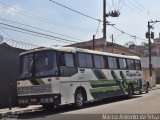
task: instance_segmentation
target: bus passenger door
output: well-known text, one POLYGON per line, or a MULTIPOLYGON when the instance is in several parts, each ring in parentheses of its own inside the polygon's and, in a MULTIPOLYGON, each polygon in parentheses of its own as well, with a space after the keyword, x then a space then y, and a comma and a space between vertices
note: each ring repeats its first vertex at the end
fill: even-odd
POLYGON ((84 68, 80 68, 79 71, 79 80, 84 81, 84 78, 85 74, 84 76, 85 72, 85 69, 84 68))

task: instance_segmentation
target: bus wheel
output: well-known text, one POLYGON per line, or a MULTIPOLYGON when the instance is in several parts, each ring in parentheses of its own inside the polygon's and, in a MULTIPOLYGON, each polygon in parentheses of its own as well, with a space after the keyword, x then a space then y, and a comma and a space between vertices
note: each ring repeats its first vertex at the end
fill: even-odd
POLYGON ((142 90, 140 90, 139 93, 140 96, 142 94, 142 90))
POLYGON ((147 85, 147 90, 144 92, 148 93, 149 91, 149 89, 147 85))
POLYGON ((133 87, 132 85, 128 85, 128 92, 127 96, 129 99, 133 97, 133 92, 134 94, 133 87))
POLYGON ((84 95, 81 90, 77 90, 75 94, 75 106, 78 108, 82 108, 84 105, 84 99, 85 101, 84 95))

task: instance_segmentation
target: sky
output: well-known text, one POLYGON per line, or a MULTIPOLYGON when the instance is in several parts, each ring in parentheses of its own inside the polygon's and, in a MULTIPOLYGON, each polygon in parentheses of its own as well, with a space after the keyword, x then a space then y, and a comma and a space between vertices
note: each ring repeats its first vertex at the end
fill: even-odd
MULTIPOLYGON (((93 35, 96 35, 96 38, 102 38, 103 36, 102 31, 103 27, 103 23, 96 20, 91 19, 82 15, 76 13, 54 3, 48 0, 0 0, 0 35, 6 38, 12 39, 18 41, 41 46, 54 46, 59 45, 61 46, 75 43, 84 41, 91 40, 93 35), (30 31, 35 31, 34 32, 28 32, 30 31), (22 27, 25 31, 21 29, 22 27), (37 34, 37 32, 42 34, 37 34)), ((151 20, 160 20, 160 13, 159 15, 160 7, 160 0, 106 0, 106 9, 107 13, 110 11, 119 10, 120 16, 116 18, 108 17, 107 20, 116 27, 122 31, 117 30, 111 26, 107 25, 107 41, 111 41, 111 35, 113 34, 114 38, 114 42, 118 44, 123 45, 131 41, 137 44, 141 44, 147 41, 145 34, 147 30, 147 22, 151 20), (131 36, 135 36, 143 39, 137 39, 131 36), (130 36, 124 34, 124 32, 130 34, 130 36)), ((55 1, 84 14, 103 21, 103 0, 53 0, 55 1)), ((160 23, 156 23, 152 31, 155 32, 155 37, 159 37, 160 27, 160 23)))

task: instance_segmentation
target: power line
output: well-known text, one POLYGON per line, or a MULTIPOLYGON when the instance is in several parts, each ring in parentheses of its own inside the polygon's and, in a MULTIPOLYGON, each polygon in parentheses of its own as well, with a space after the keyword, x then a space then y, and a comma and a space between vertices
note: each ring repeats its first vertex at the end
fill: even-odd
POLYGON ((119 34, 114 37, 114 39, 116 39, 122 35, 124 34, 121 32, 119 34))
MULTIPOLYGON (((128 0, 132 5, 133 6, 135 6, 135 8, 140 10, 141 12, 146 13, 145 11, 147 10, 143 11, 144 9, 140 6, 138 5, 140 4, 136 4, 136 1, 128 0)), ((148 10, 147 11, 148 13, 148 10)))
POLYGON ((159 17, 158 17, 153 14, 146 8, 136 0, 135 0, 135 4, 136 4, 146 11, 147 15, 149 16, 150 14, 150 17, 154 19, 154 20, 158 20, 154 18, 158 18, 159 20, 159 17), (151 15, 151 14, 152 14, 153 15, 151 15))
POLYGON ((7 25, 0 23, 2 25, 8 26, 6 27, 1 26, 1 28, 2 28, 14 31, 22 33, 28 34, 39 37, 44 38, 51 40, 64 42, 67 43, 75 43, 77 42, 73 41, 61 38, 58 37, 45 34, 33 31, 22 28, 21 28, 14 26, 9 25, 5 24, 7 25), (12 28, 7 28, 7 27, 11 27, 12 28), (15 29, 12 29, 13 28, 15 29), (16 30, 17 29, 19 30, 16 30))
POLYGON ((112 11, 110 6, 107 0, 106 1, 107 5, 110 10, 111 11, 112 11))
POLYGON ((72 29, 80 31, 92 32, 96 30, 95 29, 83 28, 76 26, 67 25, 62 23, 60 23, 56 21, 51 20, 37 15, 32 14, 29 12, 24 10, 18 11, 18 9, 7 4, 0 1, 0 4, 2 4, 4 8, 9 9, 7 8, 12 7, 15 11, 13 12, 17 12, 16 13, 24 16, 27 17, 34 18, 32 19, 36 20, 46 23, 51 24, 56 26, 65 28, 70 29, 72 29))
MULTIPOLYGON (((104 22, 102 20, 98 19, 95 18, 82 13, 78 11, 74 10, 73 9, 63 5, 59 3, 52 0, 49 0, 52 2, 65 8, 77 13, 78 14, 82 15, 91 19, 101 22, 104 22)), ((111 26, 113 27, 117 30, 125 34, 126 35, 130 36, 131 37, 136 37, 136 39, 137 39, 146 40, 141 38, 134 36, 136 35, 132 35, 128 33, 123 31, 116 27, 112 25, 111 26)), ((33 15, 29 13, 31 17, 32 16, 36 17, 38 16, 33 15)), ((74 42, 76 41, 67 40, 69 42, 74 42)), ((50 35, 48 36, 47 34, 47 37, 55 37, 50 35)), ((61 40, 65 40, 67 39, 60 38, 61 40)), ((36 32, 32 31, 37 34, 39 32, 36 32)), ((44 21, 44 19, 47 20, 45 18, 42 18, 44 21)), ((19 28, 22 30, 22 29, 25 30, 23 28, 19 28)), ((32 32, 29 30, 29 31, 27 30, 28 32, 32 32)), ((42 33, 41 35, 46 35, 42 33)), ((1 1, 0 3, 2 3, 1 1)), ((40 18, 42 17, 38 17, 40 18)), ((57 36, 56 38, 58 38, 57 36)), ((3 2, 3 4, 4 4, 4 3, 3 2)), ((16 9, 16 8, 15 7, 15 9, 16 9)), ((28 12, 27 11, 27 13, 28 13, 28 12)))
POLYGON ((149 10, 147 9, 136 0, 135 0, 135 4, 139 5, 140 7, 144 9, 148 14, 149 12, 149 10))
POLYGON ((95 35, 95 38, 98 32, 99 26, 100 28, 100 23, 99 21, 97 28, 95 35))
POLYGON ((113 10, 111 9, 121 11, 119 10, 123 7, 125 0, 119 0, 118 2, 114 3, 112 1, 112 7, 110 6, 108 0, 106 0, 106 2, 111 12, 113 10))
MULTIPOLYGON (((123 5, 128 5, 126 6, 133 10, 137 12, 137 14, 138 14, 143 17, 146 18, 147 16, 143 14, 145 13, 142 13, 142 9, 143 8, 144 9, 147 11, 150 11, 145 8, 140 4, 139 6, 141 6, 142 7, 141 9, 134 4, 132 0, 132 4, 130 0, 129 3, 132 5, 130 5, 126 3, 125 4, 125 0, 119 0, 119 4, 121 2, 122 3, 120 7, 119 6, 119 11, 123 5), (141 12, 137 11, 140 10, 141 12)), ((113 27, 115 27, 115 29, 119 31, 124 34, 134 38, 135 39, 146 40, 141 38, 140 37, 136 37, 135 35, 132 35, 128 33, 123 31, 124 30, 121 30, 118 28, 114 26, 110 25, 113 27)), ((137 4, 139 4, 139 3, 135 0, 137 4)), ((108 3, 108 5, 109 5, 109 4, 108 3)))
POLYGON ((11 36, 7 33, 7 32, 0 28, 0 30, 4 33, 9 37, 11 36))
POLYGON ((36 34, 25 32, 20 30, 16 30, 11 28, 3 27, 1 25, 1 28, 13 31, 21 33, 27 34, 38 37, 47 39, 55 41, 56 41, 60 42, 58 41, 66 43, 70 43, 70 42, 59 40, 52 38, 48 38, 50 37, 43 36, 36 34))
MULTIPOLYGON (((126 6, 135 12, 142 17, 147 18, 147 16, 146 16, 142 13, 137 10, 137 8, 132 7, 135 5, 131 4, 133 5, 130 5, 126 3, 124 3, 126 6)), ((130 4, 130 1, 129 2, 130 4)))
POLYGON ((56 4, 69 10, 76 13, 91 19, 94 20, 101 22, 103 22, 99 19, 97 19, 95 18, 80 12, 71 8, 59 3, 53 0, 48 0, 56 4))
POLYGON ((81 40, 81 39, 73 37, 66 35, 54 32, 47 30, 37 27, 35 27, 21 23, 9 20, 2 18, 0 18, 0 20, 2 20, 6 22, 9 22, 21 25, 32 28, 46 32, 51 33, 52 33, 66 37, 77 40, 81 40))
POLYGON ((120 11, 124 5, 125 1, 126 0, 123 0, 121 6, 119 6, 118 11, 120 11))
POLYGON ((125 32, 122 30, 118 28, 113 25, 111 25, 113 28, 122 33, 133 38, 141 40, 145 40, 146 42, 146 39, 141 38, 134 35, 128 34, 130 33, 125 32))
MULTIPOLYGON (((141 16, 145 18, 149 19, 158 20, 155 18, 159 18, 157 16, 153 15, 151 15, 150 11, 147 9, 137 1, 136 0, 133 2, 132 0, 128 0, 128 2, 132 5, 130 6, 128 5, 129 8, 133 9, 135 10, 133 11, 135 11, 141 16), (136 9, 134 9, 134 8, 135 8, 136 9), (139 11, 138 12, 138 10, 139 10, 139 11)), ((126 5, 127 5, 127 4, 126 3, 126 5)), ((158 26, 158 28, 159 28, 159 27, 158 26)))
POLYGON ((38 34, 49 37, 63 40, 70 42, 74 42, 76 41, 69 40, 62 38, 51 35, 46 34, 34 31, 23 28, 18 27, 16 26, 3 23, 0 23, 2 25, 7 26, 18 29, 29 32, 33 33, 38 34))
MULTIPOLYGON (((137 0, 134 0, 134 2, 132 0, 128 0, 134 10, 136 10, 139 14, 141 14, 141 16, 144 16, 145 18, 149 18, 150 17, 150 18, 156 20, 155 17, 157 18, 156 16, 150 14, 150 11, 144 7, 143 5, 140 4, 137 0), (133 7, 135 7, 135 9, 133 7), (138 12, 137 10, 139 10, 138 12), (144 14, 145 14, 145 17, 144 14), (139 12, 139 11, 141 11, 139 12), (153 17, 154 16, 154 17, 153 17)), ((131 7, 130 8, 131 8, 131 7)))

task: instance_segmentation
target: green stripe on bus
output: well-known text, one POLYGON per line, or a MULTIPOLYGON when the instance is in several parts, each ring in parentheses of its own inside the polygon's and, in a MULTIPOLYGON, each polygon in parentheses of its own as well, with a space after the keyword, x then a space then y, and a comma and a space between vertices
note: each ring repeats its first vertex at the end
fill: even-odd
POLYGON ((117 86, 116 82, 115 84, 98 84, 92 85, 91 84, 92 88, 105 87, 117 86))
POLYGON ((89 90, 91 93, 96 92, 106 92, 119 90, 121 88, 118 86, 113 86, 109 87, 105 87, 93 88, 89 90))
POLYGON ((40 85, 41 84, 45 84, 43 80, 41 79, 36 79, 37 83, 40 85))
POLYGON ((129 85, 130 83, 137 84, 137 81, 135 80, 126 80, 126 81, 129 85))
POLYGON ((96 81, 91 81, 91 85, 96 85, 109 84, 116 84, 115 80, 94 80, 96 81))

